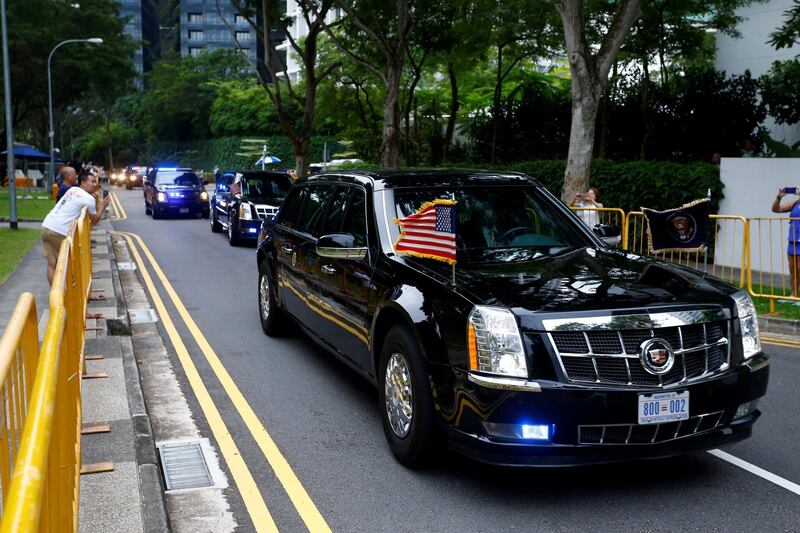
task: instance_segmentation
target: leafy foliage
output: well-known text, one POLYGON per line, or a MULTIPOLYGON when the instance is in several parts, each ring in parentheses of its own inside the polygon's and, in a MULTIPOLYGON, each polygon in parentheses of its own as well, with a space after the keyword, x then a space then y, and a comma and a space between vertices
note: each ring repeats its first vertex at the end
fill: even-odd
POLYGON ((784 12, 784 23, 778 30, 770 35, 770 43, 777 49, 788 48, 800 42, 800 0, 793 0, 793 4, 791 8, 784 12))
POLYGON ((281 133, 274 108, 262 86, 245 81, 223 81, 216 86, 216 94, 210 109, 209 124, 210 133, 214 137, 239 136, 244 135, 275 136, 281 133))
POLYGON ((762 100, 767 107, 769 114, 776 119, 777 124, 794 124, 800 121, 800 93, 797 89, 800 85, 800 62, 795 59, 781 62, 775 61, 770 70, 760 78, 762 100))

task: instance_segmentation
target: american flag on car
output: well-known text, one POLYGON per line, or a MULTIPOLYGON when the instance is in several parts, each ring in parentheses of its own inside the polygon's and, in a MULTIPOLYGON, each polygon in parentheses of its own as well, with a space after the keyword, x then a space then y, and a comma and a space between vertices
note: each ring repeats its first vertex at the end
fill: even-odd
POLYGON ((230 191, 233 196, 240 196, 241 194, 241 182, 237 180, 233 183, 232 183, 230 187, 230 191))
POLYGON ((401 234, 395 245, 395 249, 398 253, 442 261, 452 265, 456 264, 456 202, 452 200, 439 199, 423 204, 416 213, 410 215, 395 221, 401 229, 401 234))

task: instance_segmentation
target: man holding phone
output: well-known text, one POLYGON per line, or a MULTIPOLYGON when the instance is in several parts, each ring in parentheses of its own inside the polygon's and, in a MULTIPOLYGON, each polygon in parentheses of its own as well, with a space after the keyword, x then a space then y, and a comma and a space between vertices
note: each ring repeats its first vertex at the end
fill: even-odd
POLYGON ((797 198, 798 194, 798 187, 787 187, 779 189, 772 206, 772 212, 777 213, 790 212, 787 253, 791 280, 792 296, 796 297, 800 296, 800 199, 797 198), (782 199, 787 195, 793 195, 794 197, 791 202, 786 202, 782 199))
POLYGON ((48 263, 47 280, 51 285, 61 245, 69 230, 70 224, 79 217, 82 209, 86 207, 92 224, 98 224, 109 203, 109 199, 106 194, 97 207, 94 195, 98 187, 97 176, 84 172, 78 176, 78 186, 69 189, 45 218, 42 224, 42 238, 44 249, 44 254, 48 263))

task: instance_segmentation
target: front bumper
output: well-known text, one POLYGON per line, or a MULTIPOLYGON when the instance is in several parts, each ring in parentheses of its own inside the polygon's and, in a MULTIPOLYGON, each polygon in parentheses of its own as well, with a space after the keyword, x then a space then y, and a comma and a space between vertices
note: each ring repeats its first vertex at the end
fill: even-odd
POLYGON ((473 383, 465 374, 456 377, 453 405, 441 411, 451 448, 481 462, 504 465, 565 466, 665 457, 710 449, 749 437, 760 412, 755 410, 740 418, 734 419, 738 406, 762 397, 766 392, 769 374, 769 358, 762 352, 734 369, 682 386, 668 387, 665 391, 690 391, 690 420, 680 426, 674 422, 655 429, 653 438, 642 438, 642 432, 651 431, 652 426, 637 426, 638 394, 658 391, 567 384, 550 381, 536 382, 541 391, 491 388, 473 383), (516 425, 524 423, 549 425, 553 428, 549 442, 498 437, 489 433, 486 423, 516 425), (599 438, 587 444, 587 427, 596 428, 600 426, 613 429, 618 438, 612 443, 598 443, 599 438), (634 430, 637 437, 629 439, 634 430), (696 431, 691 430, 696 420, 696 431))
POLYGON ((257 240, 259 231, 261 227, 261 220, 240 220, 238 224, 239 236, 241 240, 244 240, 256 242, 257 240))
POLYGON ((158 208, 161 212, 171 214, 207 214, 210 210, 208 202, 198 201, 178 201, 170 199, 165 202, 157 202, 158 208))

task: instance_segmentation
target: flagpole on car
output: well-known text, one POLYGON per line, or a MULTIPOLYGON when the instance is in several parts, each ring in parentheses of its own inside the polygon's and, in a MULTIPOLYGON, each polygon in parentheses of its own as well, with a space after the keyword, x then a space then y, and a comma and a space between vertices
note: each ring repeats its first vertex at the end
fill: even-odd
MULTIPOLYGON (((708 273, 707 272, 708 268, 707 258, 708 260, 708 243, 707 241, 704 256, 704 272, 708 273)), ((711 190, 712 189, 708 188, 707 193, 707 198, 710 203, 712 195, 711 193, 711 190)), ((710 240, 707 235, 706 240, 710 240)))
MULTIPOLYGON (((456 284, 456 261, 453 261, 452 266, 452 285, 455 286, 456 284)), ((455 193, 451 193, 451 198, 454 203, 453 208, 454 214, 457 207, 455 193)), ((453 228, 453 232, 455 235, 456 231, 455 225, 453 228)), ((457 247, 454 253, 457 258, 457 247)), ((457 216, 454 215, 453 219, 457 220, 457 216)))

